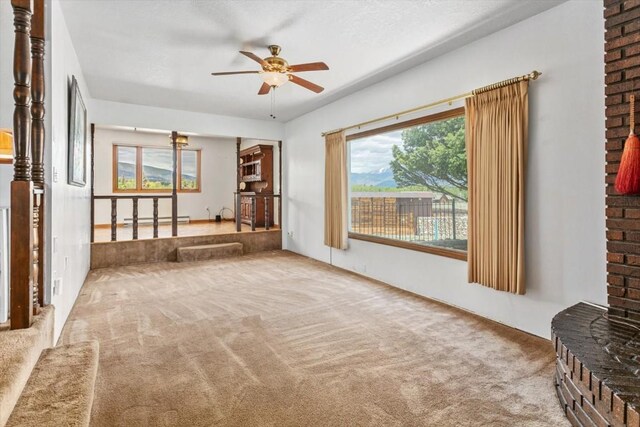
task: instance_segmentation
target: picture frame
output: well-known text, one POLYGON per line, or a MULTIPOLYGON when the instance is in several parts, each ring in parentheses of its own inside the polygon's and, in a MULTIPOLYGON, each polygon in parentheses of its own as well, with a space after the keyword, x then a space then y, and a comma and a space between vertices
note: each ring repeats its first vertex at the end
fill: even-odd
POLYGON ((68 184, 83 187, 86 185, 86 163, 87 127, 86 108, 82 98, 77 80, 74 75, 72 77, 69 100, 69 122, 68 145, 68 184))

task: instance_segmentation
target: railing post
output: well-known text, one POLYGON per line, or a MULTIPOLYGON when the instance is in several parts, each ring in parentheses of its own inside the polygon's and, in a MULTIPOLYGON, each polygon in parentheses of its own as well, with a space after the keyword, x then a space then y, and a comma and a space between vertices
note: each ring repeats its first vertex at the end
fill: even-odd
POLYGON ((236 142, 236 169, 237 173, 236 182, 236 188, 235 211, 236 231, 241 233, 241 191, 240 187, 241 179, 241 162, 240 152, 242 139, 239 137, 237 137, 236 142))
POLYGON ((116 241, 117 239, 117 198, 113 197, 115 198, 111 198, 111 241, 116 241))
POLYGON ((270 199, 266 196, 264 197, 265 213, 265 229, 268 230, 270 229, 270 225, 269 208, 269 204, 268 199, 270 199))
POLYGON ((10 283, 11 289, 11 329, 19 329, 31 327, 33 315, 33 246, 34 208, 33 185, 31 178, 31 143, 30 139, 31 125, 30 105, 31 101, 30 83, 31 69, 30 45, 31 7, 31 0, 11 0, 14 16, 15 39, 13 68, 14 80, 14 95, 15 106, 13 118, 14 146, 14 179, 11 183, 11 275, 10 283))
POLYGON ((456 240, 456 216, 455 199, 452 199, 452 234, 453 240, 456 240))
POLYGON ((251 197, 251 231, 255 231, 256 225, 256 197, 255 195, 251 197))
POLYGON ((173 159, 172 184, 172 236, 175 237, 178 235, 177 224, 178 209, 177 200, 177 138, 178 134, 177 131, 172 131, 171 137, 172 141, 173 159))
POLYGON ((45 181, 44 177, 45 109, 45 80, 44 71, 45 33, 44 0, 35 0, 30 37, 31 45, 32 69, 32 78, 31 93, 32 97, 31 112, 32 123, 31 132, 32 181, 35 189, 33 211, 33 231, 34 235, 33 260, 33 298, 34 304, 33 313, 38 314, 40 306, 44 304, 44 236, 44 201, 45 181))
POLYGON ((153 201, 153 238, 158 238, 158 198, 154 196, 153 201))
POLYGON ((138 199, 137 197, 133 197, 132 201, 133 207, 132 232, 132 239, 137 241, 138 237, 138 199))

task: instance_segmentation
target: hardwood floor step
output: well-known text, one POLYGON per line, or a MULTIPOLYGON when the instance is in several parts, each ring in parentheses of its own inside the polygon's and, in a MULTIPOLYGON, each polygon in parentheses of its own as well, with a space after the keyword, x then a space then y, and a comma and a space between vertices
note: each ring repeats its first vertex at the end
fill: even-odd
POLYGON ((177 262, 184 262, 208 260, 243 255, 243 243, 229 243, 192 246, 179 248, 177 250, 177 262))
POLYGON ((88 341, 65 346, 54 347, 44 350, 29 379, 7 423, 7 427, 39 427, 51 425, 62 426, 88 426, 89 424, 94 395, 94 389, 97 375, 99 346, 97 341, 88 341))
POLYGON ((31 328, 16 330, 7 330, 0 332, 0 426, 4 426, 18 401, 23 390, 43 350, 53 345, 54 316, 54 306, 46 306, 35 318, 31 328))

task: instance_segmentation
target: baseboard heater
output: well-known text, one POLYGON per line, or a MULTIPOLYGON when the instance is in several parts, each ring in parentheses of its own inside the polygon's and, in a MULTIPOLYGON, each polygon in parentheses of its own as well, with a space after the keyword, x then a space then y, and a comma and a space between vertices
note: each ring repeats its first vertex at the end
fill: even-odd
MULTIPOLYGON (((138 225, 153 225, 153 217, 139 217, 138 220, 138 225)), ((167 216, 165 217, 158 217, 158 224, 170 224, 172 220, 172 216, 167 216)), ((190 216, 177 216, 177 222, 182 224, 186 224, 190 223, 190 216)), ((133 222, 133 218, 124 218, 124 226, 132 226, 133 222)))

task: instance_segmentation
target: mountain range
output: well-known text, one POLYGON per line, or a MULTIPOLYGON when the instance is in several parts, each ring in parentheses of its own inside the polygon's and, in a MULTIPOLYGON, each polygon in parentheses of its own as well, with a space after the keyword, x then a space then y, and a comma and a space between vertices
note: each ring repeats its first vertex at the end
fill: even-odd
MULTIPOLYGON (((159 182, 166 185, 171 185, 172 179, 172 170, 146 165, 142 168, 144 169, 143 174, 148 181, 159 182)), ((136 175, 136 167, 134 163, 118 162, 118 175, 122 178, 131 178, 135 179, 136 175)), ((183 173, 182 175, 183 179, 191 180, 195 181, 198 177, 183 173)))
POLYGON ((350 185, 365 185, 392 188, 398 187, 393 177, 393 173, 390 168, 383 168, 378 171, 359 173, 350 172, 350 185))

